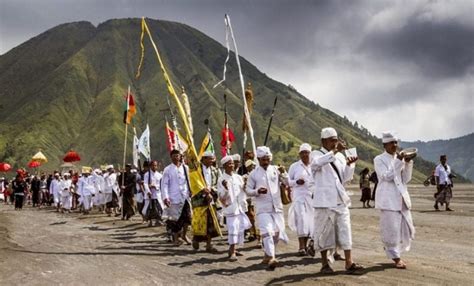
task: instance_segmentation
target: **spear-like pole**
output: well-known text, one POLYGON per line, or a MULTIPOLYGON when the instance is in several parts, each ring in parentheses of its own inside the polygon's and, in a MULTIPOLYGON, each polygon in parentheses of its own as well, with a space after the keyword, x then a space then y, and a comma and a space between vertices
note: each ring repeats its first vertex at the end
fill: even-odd
POLYGON ((264 144, 262 145, 266 146, 270 130, 272 124, 272 120, 274 115, 275 109, 277 102, 278 97, 275 97, 275 98, 272 111, 268 126, 264 142, 264 144))

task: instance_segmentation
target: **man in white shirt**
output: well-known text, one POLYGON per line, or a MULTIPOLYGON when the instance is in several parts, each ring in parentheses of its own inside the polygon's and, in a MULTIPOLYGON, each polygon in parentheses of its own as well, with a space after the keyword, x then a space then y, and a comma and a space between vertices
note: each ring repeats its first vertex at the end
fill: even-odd
POLYGON ((296 232, 299 240, 299 254, 302 256, 306 255, 306 247, 309 236, 312 232, 314 215, 312 204, 312 197, 314 190, 314 186, 310 162, 311 146, 307 143, 303 143, 299 149, 300 160, 291 165, 288 172, 288 183, 292 190, 291 194, 292 198, 292 203, 289 209, 288 216, 288 224, 291 230, 296 232))
POLYGON ((150 165, 149 171, 144 174, 144 188, 145 192, 144 197, 144 207, 142 213, 149 222, 149 226, 152 226, 152 220, 155 219, 155 226, 159 226, 163 225, 162 219, 163 207, 164 205, 162 200, 162 196, 160 184, 161 184, 162 174, 158 170, 158 161, 152 161, 150 165))
POLYGON ((352 157, 346 158, 341 152, 347 148, 343 141, 338 139, 336 129, 329 127, 321 130, 321 142, 322 146, 320 150, 316 150, 311 153, 311 165, 315 186, 315 190, 313 198, 314 216, 314 228, 311 241, 309 247, 321 252, 322 262, 321 274, 331 274, 335 272, 331 267, 328 260, 328 251, 330 251, 331 263, 333 254, 337 248, 343 249, 345 256, 345 266, 347 274, 360 274, 364 267, 361 265, 353 262, 351 253, 352 245, 351 225, 349 207, 351 203, 348 195, 346 192, 344 185, 352 180, 354 172, 355 164, 358 158, 352 157))
POLYGON ((215 159, 214 153, 210 151, 205 151, 201 159, 201 164, 202 174, 206 183, 206 187, 191 198, 194 218, 192 223, 193 229, 193 238, 192 245, 195 250, 199 250, 199 242, 206 242, 206 251, 212 253, 216 253, 218 252, 216 248, 212 246, 212 238, 219 236, 220 232, 220 224, 222 220, 222 208, 218 200, 217 191, 217 182, 220 175, 220 170, 213 166, 215 159), (217 215, 218 223, 215 222, 211 213, 211 208, 213 208, 217 215), (198 222, 200 221, 206 222, 204 224, 198 222))
POLYGON ((446 211, 454 211, 449 207, 450 201, 452 197, 452 188, 453 184, 452 183, 451 178, 456 177, 451 174, 451 167, 447 163, 447 155, 440 155, 440 162, 437 166, 434 174, 437 188, 437 192, 435 195, 436 199, 434 207, 438 212, 439 208, 437 204, 446 205, 446 211))
POLYGON ((65 211, 69 213, 72 205, 72 196, 71 192, 72 182, 69 172, 68 174, 67 172, 63 174, 63 178, 64 178, 61 182, 61 203, 62 207, 61 212, 65 211))
POLYGON ((398 140, 391 131, 382 133, 382 141, 385 152, 379 155, 374 158, 374 166, 378 180, 378 185, 376 194, 375 207, 380 210, 380 226, 381 236, 385 251, 388 257, 394 261, 396 269, 406 269, 406 264, 401 259, 401 252, 410 250, 411 240, 414 239, 415 231, 411 214, 411 201, 406 184, 411 180, 413 168, 413 161, 402 153, 397 153, 398 144, 398 140))
POLYGON ((56 206, 56 210, 58 213, 60 209, 61 199, 61 181, 60 174, 58 173, 54 173, 54 178, 51 182, 50 187, 50 193, 53 197, 55 208, 56 206))
POLYGON ((95 193, 94 182, 93 178, 90 176, 92 169, 89 167, 83 167, 82 170, 82 176, 78 181, 77 186, 78 184, 78 193, 81 197, 81 200, 83 208, 83 213, 88 215, 91 208, 92 201, 92 197, 95 193))
POLYGON ((279 172, 277 166, 270 164, 272 159, 272 154, 269 148, 265 146, 261 146, 257 148, 257 157, 260 164, 250 174, 247 181, 246 191, 249 196, 255 197, 255 201, 257 218, 257 222, 263 242, 264 254, 263 264, 268 264, 270 270, 274 270, 279 265, 279 261, 275 257, 276 246, 280 240, 286 243, 289 241, 285 231, 285 225, 283 211, 283 205, 281 200, 280 185, 284 179, 279 172))
POLYGON ((191 221, 190 191, 187 173, 188 175, 188 168, 182 161, 182 154, 177 150, 173 150, 170 154, 172 163, 164 169, 162 181, 162 198, 167 208, 165 211, 165 215, 167 218, 167 230, 170 234, 173 242, 177 245, 181 245, 183 239, 187 244, 191 243, 186 234, 191 221))
POLYGON ((105 185, 104 192, 104 196, 106 207, 106 212, 110 217, 112 213, 112 212, 116 213, 116 209, 118 206, 118 198, 117 194, 119 186, 118 187, 117 176, 113 165, 108 165, 107 167, 107 171, 104 175, 105 185))
POLYGON ((95 195, 93 199, 93 204, 98 207, 99 212, 105 211, 105 193, 104 195, 105 187, 105 180, 100 169, 95 169, 92 174, 95 191, 95 195))
POLYGON ((218 195, 223 207, 223 212, 226 219, 226 224, 228 232, 229 254, 229 260, 233 262, 237 260, 237 255, 241 255, 236 249, 236 245, 243 245, 244 241, 244 233, 246 229, 250 228, 251 224, 245 212, 246 198, 246 194, 244 191, 244 183, 242 177, 233 172, 235 168, 233 158, 232 156, 226 156, 220 160, 224 170, 224 172, 218 182, 218 195))

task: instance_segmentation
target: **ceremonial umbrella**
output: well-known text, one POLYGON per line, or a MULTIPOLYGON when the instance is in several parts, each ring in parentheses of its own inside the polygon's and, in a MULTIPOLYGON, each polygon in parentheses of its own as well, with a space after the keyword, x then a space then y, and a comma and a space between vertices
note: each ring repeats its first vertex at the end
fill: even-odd
POLYGON ((0 172, 9 172, 7 171, 11 170, 11 165, 10 165, 7 163, 0 163, 0 172))
POLYGON ((81 159, 78 153, 74 151, 70 150, 72 151, 67 152, 63 159, 64 162, 68 162, 70 163, 78 161, 82 160, 81 159))
POLYGON ((39 163, 44 163, 48 162, 48 161, 44 154, 40 151, 39 152, 35 154, 32 158, 32 161, 41 162, 39 163))
POLYGON ((28 167, 31 168, 36 168, 42 165, 41 164, 41 163, 37 161, 31 161, 28 163, 28 167))

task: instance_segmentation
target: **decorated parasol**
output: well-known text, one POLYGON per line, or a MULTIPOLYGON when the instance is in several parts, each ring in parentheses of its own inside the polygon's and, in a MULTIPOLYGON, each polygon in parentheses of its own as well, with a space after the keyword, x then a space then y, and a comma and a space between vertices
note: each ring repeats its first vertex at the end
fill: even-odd
POLYGON ((42 165, 41 164, 41 163, 37 161, 31 161, 28 163, 28 167, 31 168, 36 168, 42 165))
POLYGON ((68 162, 70 163, 80 161, 81 159, 78 153, 74 151, 70 150, 72 151, 67 152, 64 157, 63 160, 64 162, 68 162))
POLYGON ((7 172, 11 170, 11 165, 7 163, 0 163, 0 172, 7 172))
POLYGON ((32 161, 34 161, 42 163, 47 163, 48 161, 44 154, 40 151, 39 152, 35 154, 32 158, 32 161))

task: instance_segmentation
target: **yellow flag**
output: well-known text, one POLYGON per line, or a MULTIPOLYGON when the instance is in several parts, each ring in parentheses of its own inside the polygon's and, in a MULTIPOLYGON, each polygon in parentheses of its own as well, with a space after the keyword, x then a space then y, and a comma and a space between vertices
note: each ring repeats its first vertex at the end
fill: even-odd
MULTIPOLYGON (((201 167, 196 149, 194 143, 191 131, 188 122, 187 115, 182 105, 180 100, 175 91, 162 60, 158 49, 153 39, 144 17, 142 18, 141 27, 142 28, 141 32, 140 43, 142 51, 141 52, 141 57, 136 77, 140 77, 140 71, 143 63, 144 55, 144 35, 147 34, 154 49, 166 83, 169 94, 174 101, 176 105, 184 126, 185 135, 185 139, 189 146, 186 152, 186 157, 189 169, 189 179, 192 195, 194 196, 207 186, 202 174, 201 167)), ((209 208, 213 221, 216 230, 222 235, 214 208, 209 208)))

